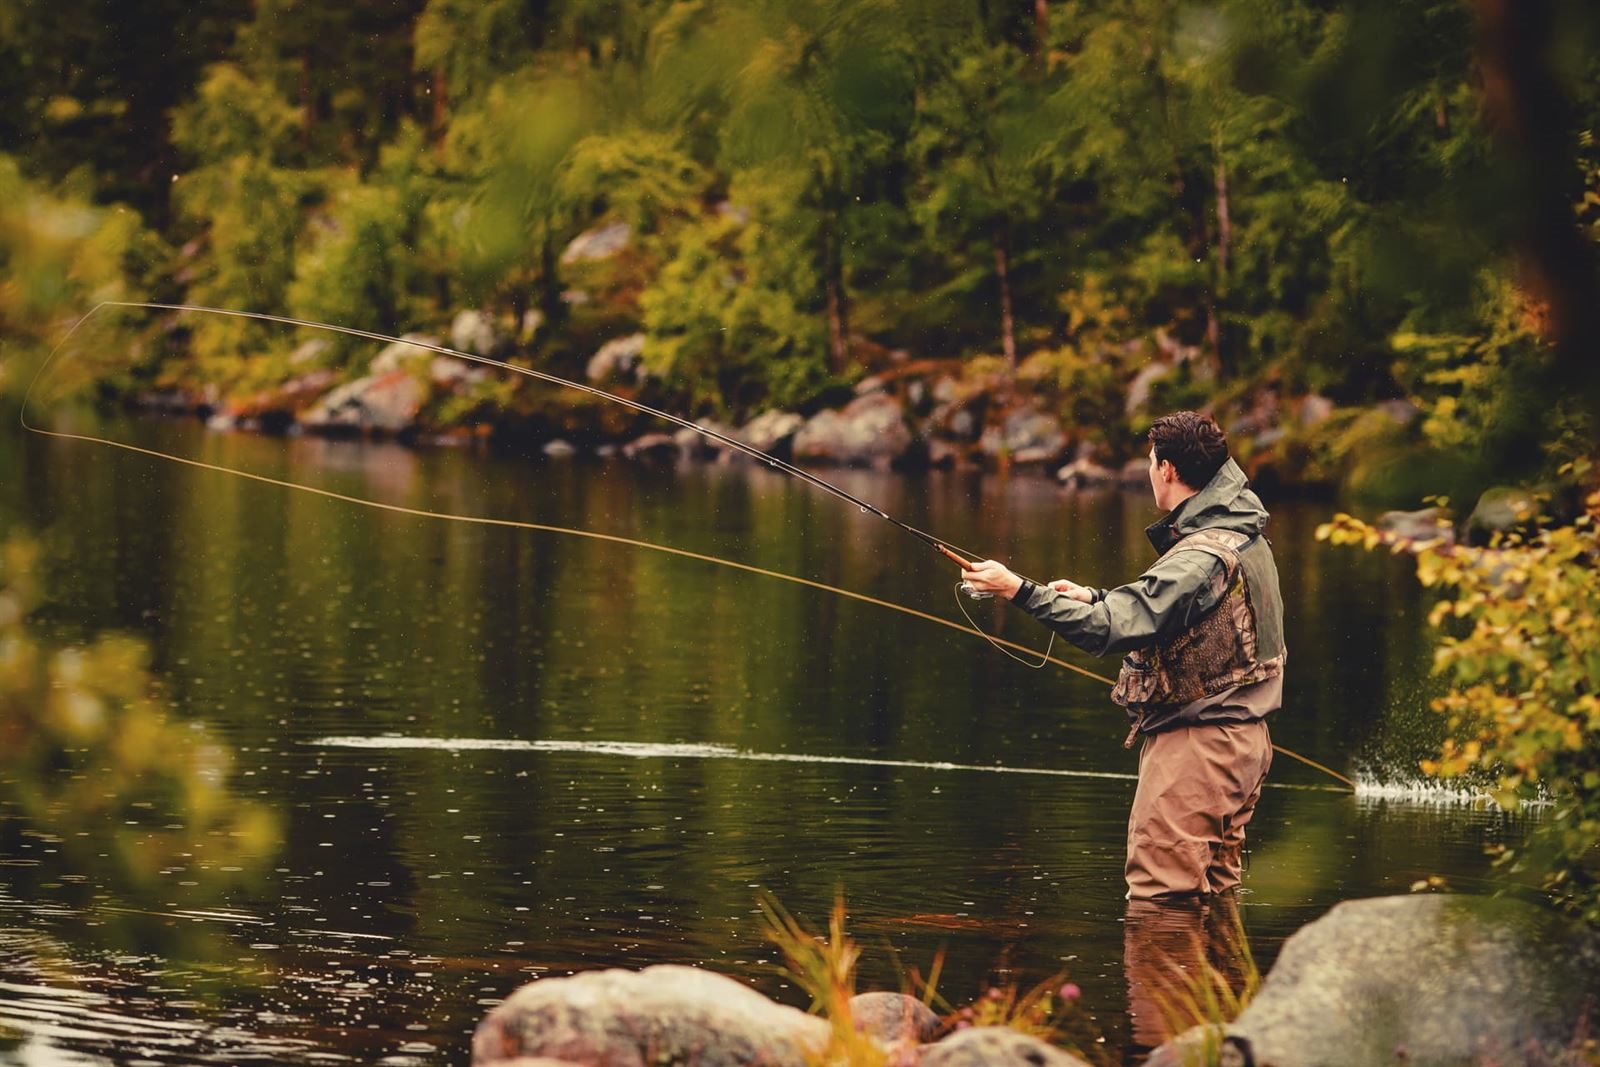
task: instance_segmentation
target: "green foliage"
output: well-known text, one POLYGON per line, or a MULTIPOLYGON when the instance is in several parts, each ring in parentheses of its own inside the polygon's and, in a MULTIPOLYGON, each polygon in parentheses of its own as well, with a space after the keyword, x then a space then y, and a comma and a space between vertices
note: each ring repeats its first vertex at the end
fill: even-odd
POLYGON ((744 417, 760 406, 792 409, 826 385, 825 340, 820 319, 795 303, 790 272, 808 268, 783 255, 793 249, 761 226, 724 216, 710 216, 698 225, 684 227, 675 239, 672 253, 640 299, 646 338, 644 366, 692 411, 710 411, 722 417, 744 417))
MULTIPOLYGON (((24 176, 14 159, 0 154, 0 394, 23 391, 31 375, 24 370, 55 346, 75 319, 103 300, 139 300, 169 252, 128 207, 95 207, 78 182, 55 189, 24 176)), ((56 378, 57 387, 75 392, 94 384, 103 388, 126 387, 137 354, 125 348, 84 344, 81 357, 56 378)))
POLYGON ((1526 855, 1505 851, 1501 858, 1515 870, 1537 870, 1557 897, 1592 922, 1600 922, 1600 695, 1594 689, 1600 666, 1600 492, 1588 496, 1587 511, 1572 524, 1504 538, 1483 549, 1443 542, 1408 543, 1344 514, 1318 530, 1318 537, 1332 542, 1415 551, 1418 579, 1444 595, 1430 612, 1429 623, 1441 632, 1433 669, 1449 687, 1432 705, 1447 720, 1448 734, 1437 757, 1422 762, 1428 775, 1483 781, 1508 811, 1533 801, 1549 801, 1551 814, 1536 824, 1526 855))

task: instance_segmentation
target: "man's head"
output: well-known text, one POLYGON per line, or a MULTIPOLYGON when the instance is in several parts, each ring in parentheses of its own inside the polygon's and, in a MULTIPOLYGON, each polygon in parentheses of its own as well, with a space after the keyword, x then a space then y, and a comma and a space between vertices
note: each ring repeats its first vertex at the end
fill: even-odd
POLYGON ((1150 478, 1157 505, 1168 511, 1205 486, 1228 459, 1227 444, 1222 431, 1210 416, 1190 411, 1181 411, 1161 417, 1150 428, 1150 478))

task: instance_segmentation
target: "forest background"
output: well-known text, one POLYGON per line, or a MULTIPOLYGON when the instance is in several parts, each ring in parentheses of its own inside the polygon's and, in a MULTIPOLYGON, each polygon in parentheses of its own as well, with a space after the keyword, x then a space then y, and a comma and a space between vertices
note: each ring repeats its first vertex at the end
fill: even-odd
MULTIPOLYGON (((0 377, 14 393, 74 318, 102 299, 177 301, 445 338, 463 310, 481 315, 495 356, 577 379, 607 340, 642 334, 639 373, 623 387, 683 415, 737 424, 766 409, 812 412, 848 397, 862 378, 935 365, 983 422, 1019 405, 1060 418, 1064 456, 1127 460, 1150 417, 1178 406, 1214 410, 1255 473, 1413 506, 1430 493, 1470 502, 1486 485, 1582 481, 1599 387, 1595 247, 1600 231, 1600 13, 1579 0, 1216 0, 1009 0, 359 0, 330 6, 287 0, 160 0, 131 9, 108 0, 0 0, 0 377), (575 237, 621 235, 612 255, 575 255, 575 237)), ((312 369, 350 379, 366 372, 367 347, 328 345, 308 354, 287 332, 221 318, 85 368, 102 397, 175 390, 224 404, 283 388, 312 369)), ((571 425, 583 401, 493 380, 430 413, 438 423, 571 425)))

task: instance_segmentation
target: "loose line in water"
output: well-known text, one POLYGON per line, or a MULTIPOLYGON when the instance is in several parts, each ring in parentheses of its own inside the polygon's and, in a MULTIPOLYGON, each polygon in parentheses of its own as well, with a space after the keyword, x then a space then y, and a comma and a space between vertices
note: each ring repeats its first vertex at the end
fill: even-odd
MULTIPOLYGON (((585 754, 637 759, 719 759, 750 762, 856 766, 953 772, 969 772, 1128 781, 1137 782, 1137 775, 1131 773, 1069 769, 965 764, 943 761, 930 761, 750 751, 719 744, 608 741, 536 740, 485 738, 437 738, 396 735, 380 736, 327 736, 303 743, 317 747, 388 750, 524 752, 585 754)), ((1315 786, 1268 782, 1266 788, 1320 792, 1345 792, 1332 786, 1315 786)))
MULTIPOLYGON (((997 648, 1015 650, 1039 657, 1039 666, 1049 663, 1111 687, 1113 679, 1033 648, 904 605, 801 577, 707 554, 622 536, 547 524, 438 511, 378 501, 220 465, 94 435, 47 429, 27 421, 28 403, 36 384, 79 327, 104 306, 210 313, 337 332, 356 337, 408 345, 515 372, 603 397, 715 438, 836 495, 842 496, 936 547, 941 541, 888 515, 801 469, 694 423, 589 386, 436 345, 363 330, 269 314, 187 305, 138 302, 104 301, 77 321, 40 367, 29 386, 19 418, 25 429, 48 437, 109 446, 142 455, 348 503, 415 517, 579 537, 670 554, 784 581, 881 607, 982 638, 997 648)), ((1313 760, 1275 744, 1272 749, 1336 779, 1355 793, 1356 782, 1313 760)))

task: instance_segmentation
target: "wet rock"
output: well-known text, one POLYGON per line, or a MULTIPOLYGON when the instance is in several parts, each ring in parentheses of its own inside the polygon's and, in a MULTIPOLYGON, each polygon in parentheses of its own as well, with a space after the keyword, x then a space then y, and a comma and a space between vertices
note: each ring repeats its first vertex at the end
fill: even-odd
POLYGON ((924 1043, 932 1040, 940 1025, 940 1019, 926 1004, 914 997, 899 993, 887 992, 870 992, 857 995, 850 1000, 849 1005, 855 1029, 886 1045, 904 1042, 924 1043))
POLYGON ((1541 513, 1543 507, 1532 491, 1519 487, 1493 487, 1482 493, 1464 525, 1464 533, 1469 543, 1486 544, 1493 536, 1529 528, 1541 513))
POLYGON ((397 369, 383 373, 370 375, 345 384, 329 392, 309 408, 299 421, 308 428, 323 430, 348 430, 398 433, 412 426, 426 396, 426 386, 407 369, 397 369))
MULTIPOLYGON (((681 454, 689 459, 705 459, 715 457, 729 450, 730 446, 695 429, 685 427, 676 431, 673 436, 681 454)), ((713 420, 701 420, 696 424, 707 430, 716 432, 728 437, 736 437, 736 433, 732 428, 713 420)))
POLYGON ((1415 1067, 1465 1067, 1481 1063, 1560 1063, 1586 1035, 1600 999, 1600 933, 1531 904, 1510 899, 1428 894, 1344 902, 1291 937, 1254 1000, 1227 1030, 1230 1060, 1256 1067, 1303 1067, 1404 1062, 1415 1067))
POLYGON ((1013 1029, 1002 1027, 976 1027, 962 1030, 926 1049, 919 1067, 1089 1067, 1085 1062, 1069 1052, 1013 1029))
POLYGON ((1072 490, 1079 490, 1108 487, 1116 484, 1119 476, 1116 472, 1088 458, 1079 458, 1057 470, 1056 477, 1063 487, 1072 490))
POLYGON ((559 438, 550 440, 542 446, 541 451, 545 456, 560 457, 573 456, 577 451, 576 447, 568 441, 559 438))
POLYGON ((674 436, 663 433, 651 433, 642 436, 622 446, 622 454, 628 458, 655 461, 669 461, 677 458, 680 453, 679 445, 674 436))
POLYGON ((899 403, 885 393, 859 397, 841 410, 825 410, 806 422, 794 436, 793 451, 795 458, 844 465, 888 466, 903 457, 911 447, 912 437, 899 403))
POLYGON ((696 1067, 741 1067, 758 1062, 776 1067, 807 1067, 828 1043, 829 1025, 821 1019, 771 1001, 733 978, 689 967, 661 964, 637 972, 613 969, 537 981, 519 989, 481 1021, 473 1039, 472 1064, 477 1067, 535 1057, 612 1067, 653 1067, 658 1064, 692 1064, 696 1067))
POLYGON ((1058 419, 1053 416, 1027 408, 1009 412, 998 428, 990 427, 980 439, 980 448, 987 457, 997 458, 1004 453, 1014 463, 1053 463, 1059 459, 1067 444, 1067 438, 1058 419))
POLYGON ((761 413, 744 426, 738 433, 738 438, 745 443, 766 453, 782 458, 791 453, 795 436, 805 424, 805 419, 797 413, 773 410, 761 413))
POLYGON ((1439 541, 1448 544, 1455 543, 1454 529, 1442 508, 1430 507, 1413 511, 1393 510, 1382 513, 1376 520, 1376 527, 1408 541, 1418 542, 1439 541))
POLYGON ((566 264, 587 261, 597 261, 611 258, 627 248, 631 240, 631 227, 626 222, 613 222, 583 232, 573 239, 562 252, 559 262, 566 264))
POLYGON ((613 339, 602 346, 588 362, 586 369, 586 378, 592 383, 615 380, 635 381, 640 377, 641 359, 645 341, 644 333, 636 333, 624 337, 613 339))

